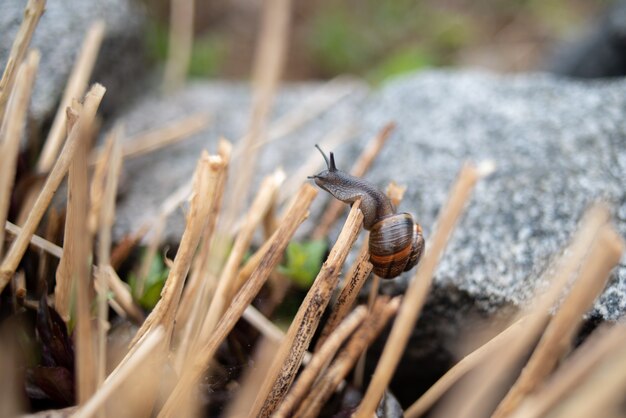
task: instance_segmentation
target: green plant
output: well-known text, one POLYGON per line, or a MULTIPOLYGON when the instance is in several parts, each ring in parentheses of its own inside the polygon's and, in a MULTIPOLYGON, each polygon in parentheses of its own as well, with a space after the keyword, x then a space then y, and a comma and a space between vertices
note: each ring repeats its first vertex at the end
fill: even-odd
POLYGON ((327 251, 328 247, 324 240, 316 240, 301 243, 295 242, 290 243, 287 248, 285 254, 285 264, 278 267, 279 271, 291 279, 299 288, 307 289, 310 287, 318 273, 322 264, 324 256, 327 251))
MULTIPOLYGON (((131 288, 131 292, 141 306, 145 309, 150 310, 154 308, 160 297, 161 291, 169 273, 169 269, 165 265, 162 257, 158 253, 152 260, 150 267, 143 286, 143 290, 139 293, 138 282, 138 278, 136 272, 131 272, 128 278, 128 282, 131 288)), ((147 255, 147 251, 144 250, 142 256, 142 261, 147 255)))

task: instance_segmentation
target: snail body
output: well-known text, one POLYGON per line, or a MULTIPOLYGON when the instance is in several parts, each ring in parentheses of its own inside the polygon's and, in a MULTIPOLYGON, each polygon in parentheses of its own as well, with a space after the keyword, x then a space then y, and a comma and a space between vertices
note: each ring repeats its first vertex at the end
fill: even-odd
POLYGON ((327 169, 311 177, 319 187, 326 191, 339 200, 349 204, 354 203, 357 199, 361 199, 360 208, 363 214, 363 224, 365 229, 370 231, 369 244, 370 260, 375 274, 383 278, 389 279, 399 276, 402 272, 410 270, 417 264, 423 252, 425 243, 420 225, 415 223, 411 215, 407 213, 396 213, 395 207, 387 196, 370 183, 360 178, 351 175, 336 168, 333 153, 330 153, 330 160, 316 144, 327 164, 327 169))

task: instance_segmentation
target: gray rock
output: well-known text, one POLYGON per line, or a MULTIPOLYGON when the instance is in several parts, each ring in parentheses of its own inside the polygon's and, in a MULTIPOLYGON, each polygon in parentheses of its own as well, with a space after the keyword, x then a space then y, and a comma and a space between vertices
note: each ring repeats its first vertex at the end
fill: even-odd
MULTIPOLYGON (((216 151, 217 141, 221 136, 235 142, 244 134, 248 122, 251 97, 248 86, 240 83, 212 82, 195 82, 165 100, 156 95, 145 98, 122 118, 128 136, 158 127, 197 112, 208 112, 212 121, 206 130, 179 143, 150 154, 127 161, 124 172, 123 197, 118 208, 118 218, 114 230, 115 237, 119 239, 142 223, 154 219, 162 202, 177 189, 190 180, 202 150, 216 151)), ((323 85, 319 83, 292 85, 282 90, 275 107, 274 120, 279 119, 302 104, 310 95, 319 93, 328 98, 345 91, 347 96, 292 134, 265 147, 260 156, 254 189, 263 176, 282 166, 288 174, 293 172, 311 155, 317 153, 313 146, 338 130, 349 129, 357 123, 359 105, 368 90, 363 84, 350 81, 336 83, 336 88, 327 93, 323 93, 323 85)), ((178 243, 184 228, 184 217, 182 211, 177 211, 168 220, 164 234, 164 241, 178 243)), ((308 220, 300 234, 311 229, 314 220, 308 220)), ((321 201, 316 203, 315 212, 321 211, 321 201)), ((301 181, 306 181, 306 176, 302 176, 301 181)), ((320 168, 323 160, 319 156, 320 168)))
MULTIPOLYGON (((103 104, 105 111, 110 112, 116 107, 129 100, 130 94, 137 89, 145 67, 142 43, 144 16, 137 2, 129 0, 86 1, 76 0, 49 0, 46 5, 46 9, 36 29, 31 46, 40 50, 42 55, 31 106, 31 114, 34 121, 41 122, 52 116, 61 97, 76 56, 80 49, 85 35, 91 24, 99 19, 105 20, 106 28, 105 37, 95 69, 93 80, 100 82, 108 88, 103 104)), ((21 0, 4 0, 0 6, 0 31, 3 35, 0 39, 0 63, 4 69, 16 33, 21 23, 26 2, 21 0)))
MULTIPOLYGON (((626 236, 626 190, 622 182, 626 175, 626 153, 622 145, 625 138, 626 81, 586 83, 574 82, 544 75, 530 75, 501 77, 487 74, 433 72, 392 82, 370 101, 364 112, 372 116, 366 119, 372 131, 383 120, 394 117, 400 126, 390 145, 383 150, 369 176, 373 180, 391 178, 410 186, 402 208, 416 213, 428 237, 439 209, 463 160, 493 159, 498 167, 497 172, 478 186, 465 216, 459 226, 436 273, 436 283, 442 286, 451 285, 493 307, 503 303, 521 304, 530 298, 537 284, 535 280, 572 235, 582 214, 591 202, 599 199, 607 201, 615 210, 616 222, 622 234, 626 236)), ((626 307, 626 268, 622 265, 615 273, 613 281, 595 308, 595 313, 606 319, 618 319, 626 307)))
MULTIPOLYGON (((392 179, 409 187, 400 209, 413 213, 428 237, 453 180, 465 160, 493 159, 499 166, 495 174, 480 183, 436 273, 435 285, 455 288, 481 303, 481 308, 488 311, 504 304, 520 305, 529 299, 538 284, 536 279, 573 234, 585 209, 595 200, 605 200, 614 208, 618 227, 626 237, 626 190, 622 184, 626 174, 626 152, 622 145, 626 132, 626 81, 600 82, 574 82, 543 74, 500 76, 481 73, 434 71, 395 80, 364 99, 362 88, 284 140, 276 141, 262 153, 256 181, 281 163, 289 175, 315 151, 311 146, 338 125, 357 121, 362 132, 349 144, 335 150, 338 167, 347 169, 367 140, 391 119, 399 126, 366 177, 382 188, 392 179)), ((168 100, 147 98, 124 118, 130 134, 203 109, 213 114, 214 122, 207 131, 177 145, 126 163, 126 194, 120 203, 115 236, 120 237, 153 215, 164 198, 190 178, 201 148, 213 150, 219 134, 232 139, 241 137, 246 125, 250 100, 248 89, 240 85, 217 83, 196 83, 168 100)), ((611 284, 595 307, 594 315, 613 320, 621 316, 626 308, 626 265, 617 269, 611 284)), ((285 114, 319 86, 301 85, 283 88, 277 106, 276 117, 285 114)), ((179 240, 184 222, 180 212, 168 224, 166 240, 179 240)), ((383 284, 383 290, 394 294, 404 288, 409 275, 383 284)), ((318 206, 303 230, 312 228, 318 206)))
MULTIPOLYGON (((626 147, 626 81, 596 82, 573 81, 544 74, 505 76, 463 71, 432 71, 396 79, 364 98, 365 89, 360 89, 304 127, 263 151, 256 181, 282 163, 289 175, 316 151, 312 148, 325 134, 343 123, 357 123, 361 133, 346 145, 335 149, 338 168, 348 169, 369 138, 391 119, 399 126, 366 177, 382 188, 392 179, 409 187, 400 209, 412 213, 430 237, 438 213, 464 160, 495 160, 497 171, 479 184, 436 273, 434 287, 390 388, 405 408, 455 361, 454 347, 463 332, 479 329, 481 320, 492 321, 527 302, 539 285, 538 278, 550 261, 571 238, 585 209, 599 198, 613 207, 617 228, 626 237, 626 147)), ((147 98, 124 118, 130 134, 202 109, 214 114, 214 123, 206 132, 159 152, 126 163, 126 192, 119 205, 115 234, 118 238, 152 216, 165 197, 189 179, 202 148, 213 150, 218 134, 237 139, 244 132, 250 102, 249 91, 240 85, 197 83, 168 99, 147 98)), ((626 266, 623 261, 614 273, 609 286, 590 314, 593 318, 615 320, 626 312, 626 266)), ((318 85, 285 86, 278 100, 276 118, 300 104, 318 85)), ((413 272, 380 285, 384 293, 402 293, 413 272)), ((184 225, 180 210, 167 226, 167 240, 179 240, 184 225)), ((323 191, 303 231, 311 230, 327 196, 323 191)), ((385 337, 370 350, 368 371, 372 371, 385 337)), ((331 232, 331 242, 338 234, 340 224, 331 232)))

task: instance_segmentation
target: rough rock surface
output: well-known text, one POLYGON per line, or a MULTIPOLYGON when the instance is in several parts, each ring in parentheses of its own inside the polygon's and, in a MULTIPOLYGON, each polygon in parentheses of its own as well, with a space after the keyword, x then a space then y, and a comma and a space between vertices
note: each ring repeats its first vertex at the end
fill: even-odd
MULTIPOLYGON (((626 134, 626 82, 573 82, 546 75, 501 76, 472 72, 438 72, 421 73, 392 81, 364 99, 361 87, 331 109, 282 140, 275 142, 262 153, 258 179, 281 163, 290 174, 314 152, 312 145, 341 124, 356 123, 361 132, 345 146, 335 149, 339 168, 348 168, 366 141, 389 120, 396 120, 398 127, 366 177, 383 188, 391 178, 409 187, 400 209, 413 213, 429 236, 438 212, 463 161, 491 159, 499 166, 496 173, 480 184, 437 272, 436 283, 440 286, 452 286, 483 302, 487 309, 506 303, 521 304, 530 297, 536 286, 536 279, 552 257, 567 243, 586 207, 597 198, 608 201, 614 208, 618 227, 626 237, 626 189, 623 184, 626 173, 626 152, 623 145, 626 134)), ((116 231, 118 237, 151 214, 169 193, 189 178, 201 149, 213 147, 218 134, 237 139, 244 131, 248 116, 249 92, 244 86, 217 83, 197 83, 167 100, 147 99, 127 115, 126 124, 131 134, 199 110, 209 111, 215 120, 207 131, 175 146, 128 162, 125 200, 120 201, 120 215, 116 231)), ((620 266, 594 313, 606 319, 617 319, 626 310, 626 266, 620 266)), ((278 101, 276 118, 298 106, 317 87, 305 85, 285 88, 278 101)), ((183 230, 182 214, 170 221, 167 238, 175 240, 183 230)), ((383 288, 392 293, 405 282, 405 278, 385 283, 383 288)))
MULTIPOLYGON (((42 55, 31 107, 31 114, 35 120, 40 122, 54 114, 77 54, 81 47, 85 34, 92 23, 101 18, 106 24, 105 38, 102 45, 93 80, 100 82, 108 88, 103 105, 107 111, 128 100, 129 94, 139 85, 138 80, 143 72, 144 62, 141 44, 143 33, 143 12, 136 2, 129 0, 84 1, 80 0, 47 1, 45 12, 39 22, 32 40, 31 47, 39 49, 42 55)), ((26 2, 21 0, 3 0, 0 10, 0 64, 3 68, 8 58, 13 41, 21 23, 26 2)))
MULTIPOLYGON (((366 177, 382 188, 392 179, 409 187, 399 210, 411 212, 422 225, 427 239, 453 180, 464 161, 491 159, 497 164, 497 171, 478 186, 437 271, 434 286, 390 389, 406 407, 453 363, 461 335, 478 331, 481 319, 493 320, 511 307, 523 305, 542 284, 536 279, 572 236, 585 209, 595 200, 605 200, 613 209, 617 226, 626 237, 626 147, 626 81, 578 82, 543 74, 503 76, 474 72, 433 71, 400 78, 367 95, 362 87, 308 124, 265 149, 259 163, 257 181, 281 163, 290 176, 315 152, 312 145, 342 124, 355 123, 360 130, 356 138, 335 149, 338 168, 348 169, 368 139, 391 119, 398 127, 366 177)), ((199 83, 166 100, 147 99, 126 116, 126 124, 131 134, 202 109, 211 112, 215 121, 207 131, 177 145, 126 163, 126 192, 120 202, 116 236, 122 236, 153 215, 170 192, 190 178, 201 148, 214 149, 218 134, 237 139, 244 132, 249 110, 249 90, 239 85, 199 83)), ((624 263, 615 271, 610 284, 591 314, 592 318, 615 320, 626 312, 626 267, 624 263)), ((276 118, 299 106, 319 85, 285 87, 277 103, 276 118)), ((184 225, 181 210, 168 222, 167 240, 179 240, 184 225)), ((382 283, 382 292, 401 293, 405 288, 409 275, 382 283)), ((311 228, 327 196, 323 191, 302 231, 311 228)), ((370 349, 369 360, 378 359, 384 337, 370 349)), ((338 235, 339 225, 331 232, 331 241, 338 235)), ((369 361, 370 372, 376 361, 369 361)))

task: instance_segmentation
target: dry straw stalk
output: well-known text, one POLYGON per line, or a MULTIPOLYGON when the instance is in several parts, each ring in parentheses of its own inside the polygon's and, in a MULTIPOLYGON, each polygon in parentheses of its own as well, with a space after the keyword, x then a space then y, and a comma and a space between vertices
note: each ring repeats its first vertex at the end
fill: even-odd
POLYGON ((241 317, 246 308, 257 294, 279 261, 287 244, 298 226, 304 221, 311 203, 317 192, 311 185, 305 184, 297 195, 292 205, 285 216, 272 241, 268 251, 262 258, 258 266, 245 284, 239 291, 217 325, 215 330, 207 341, 201 342, 200 348, 191 353, 189 362, 183 370, 179 381, 159 414, 160 417, 170 417, 179 416, 181 410, 190 406, 193 388, 199 380, 219 346, 241 317))
POLYGON ((67 119, 65 109, 71 105, 73 99, 80 97, 84 94, 88 82, 91 76, 104 34, 105 28, 104 22, 98 21, 93 23, 88 31, 69 78, 62 98, 54 120, 45 142, 37 164, 37 169, 40 173, 49 171, 53 164, 63 143, 67 119))
MULTIPOLYGON (((518 334, 528 319, 526 316, 518 320, 508 327, 503 331, 466 356, 450 369, 416 401, 405 412, 405 418, 418 418, 427 412, 443 394, 447 392, 451 387, 476 366, 484 362, 495 352, 503 347, 507 346, 518 334)), ((547 318, 548 313, 544 313, 544 318, 547 318)))
POLYGON ((594 246, 588 262, 584 264, 579 277, 570 290, 566 298, 555 315, 550 321, 542 337, 518 379, 493 414, 493 418, 503 418, 509 416, 527 394, 533 391, 546 377, 553 369, 561 358, 570 348, 573 339, 585 312, 590 308, 593 302, 604 288, 609 277, 610 270, 618 263, 623 251, 624 245, 620 237, 606 226, 600 232, 598 245, 594 246))
POLYGON ((366 306, 360 306, 355 309, 330 335, 326 341, 315 354, 310 362, 300 375, 280 406, 273 416, 275 418, 287 418, 306 395, 316 379, 330 362, 337 351, 344 342, 364 320, 368 312, 366 306))
POLYGON ((532 314, 515 339, 507 346, 490 357, 489 362, 481 365, 475 375, 471 377, 457 393, 455 398, 449 400, 444 407, 439 409, 436 416, 450 416, 450 414, 470 418, 482 416, 492 412, 496 405, 498 390, 517 368, 522 359, 530 350, 531 346, 535 343, 547 324, 548 318, 545 314, 556 304, 574 274, 595 240, 599 230, 608 221, 609 215, 607 210, 602 206, 594 206, 586 214, 579 229, 570 245, 561 258, 555 262, 554 268, 548 269, 546 274, 550 287, 540 293, 533 304, 528 310, 532 314))
MULTIPOLYGON (((27 248, 29 242, 44 214, 54 194, 67 172, 81 140, 78 129, 73 129, 61 153, 47 179, 32 209, 29 213, 20 233, 15 240, 0 266, 0 290, 5 287, 18 265, 27 248)), ((106 90, 101 85, 95 84, 85 98, 85 103, 79 124, 90 124, 88 120, 93 120, 98 106, 106 90)))
POLYGON ((621 347, 626 346, 626 329, 623 324, 618 324, 611 327, 604 326, 596 331, 567 359, 563 363, 541 389, 530 395, 510 417, 515 418, 537 418, 545 416, 547 412, 563 399, 585 380, 599 363, 621 347))
POLYGON ((355 418, 370 418, 374 412, 381 398, 391 379, 407 343, 408 339, 427 296, 435 269, 457 222, 468 200, 475 185, 482 173, 475 166, 465 165, 461 171, 449 197, 448 201, 442 210, 437 223, 438 227, 434 233, 416 273, 405 294, 405 298, 384 349, 364 398, 355 414, 355 418))
POLYGON ((397 311, 400 305, 401 298, 397 297, 391 300, 386 296, 380 296, 368 316, 354 333, 328 369, 318 379, 306 398, 300 405, 293 418, 316 417, 323 406, 356 363, 362 354, 378 335, 397 311))
POLYGON ((357 201, 353 205, 345 224, 337 240, 300 307, 275 358, 267 378, 260 389, 251 413, 256 416, 267 417, 271 415, 280 403, 288 390, 302 361, 302 357, 310 342, 337 283, 341 269, 349 251, 355 241, 362 224, 363 216, 359 208, 361 201, 357 201))
POLYGON ((258 43, 255 53, 252 75, 254 90, 252 108, 246 135, 238 143, 237 160, 234 172, 238 173, 234 181, 231 194, 227 204, 228 211, 225 215, 225 229, 229 230, 241 212, 242 204, 246 201, 255 171, 259 149, 255 145, 263 140, 267 133, 268 120, 282 71, 289 37, 289 32, 291 0, 268 0, 263 3, 263 12, 261 18, 261 25, 258 43))
POLYGON ((224 164, 220 156, 210 156, 205 152, 200 159, 196 171, 194 184, 186 226, 181 239, 181 243, 176 255, 173 266, 169 273, 159 301, 134 338, 133 345, 150 329, 161 324, 165 331, 165 340, 169 344, 174 325, 174 321, 185 281, 191 262, 199 243, 213 203, 205 197, 212 194, 211 189, 215 184, 224 164))
MULTIPOLYGON (((39 51, 31 51, 26 60, 20 67, 5 116, 0 127, 0 154, 3 158, 3 162, 0 166, 0 225, 4 224, 7 219, 15 175, 20 142, 23 134, 28 107, 40 58, 39 51)), ((4 229, 0 227, 0 258, 3 254, 4 234, 4 229)))
POLYGON ((10 52, 4 72, 0 81, 0 119, 3 121, 7 103, 12 92, 14 82, 17 75, 18 69, 26 55, 26 52, 29 46, 36 27, 44 11, 46 2, 45 0, 29 0, 25 8, 24 14, 24 18, 17 33, 10 52))

